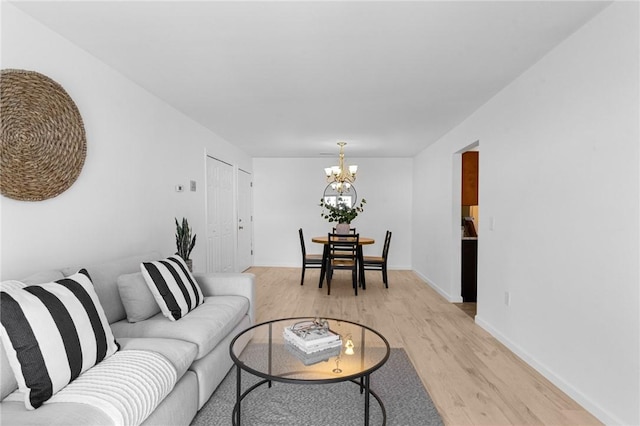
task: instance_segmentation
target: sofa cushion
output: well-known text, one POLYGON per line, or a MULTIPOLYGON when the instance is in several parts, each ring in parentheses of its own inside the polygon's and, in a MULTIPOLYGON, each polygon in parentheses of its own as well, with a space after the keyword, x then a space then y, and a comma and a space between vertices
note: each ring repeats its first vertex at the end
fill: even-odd
POLYGON ((160 312, 160 308, 149 288, 146 283, 141 271, 136 273, 121 275, 117 281, 118 288, 121 300, 124 306, 128 322, 136 322, 145 320, 160 312))
MULTIPOLYGON (((37 410, 26 411, 24 403, 5 400, 2 405, 0 424, 25 424, 25 420, 29 424, 70 425, 112 425, 108 416, 101 410, 88 404, 68 403, 59 402, 52 404, 46 403, 37 410)), ((179 383, 192 363, 197 353, 197 345, 182 340, 170 339, 140 338, 124 338, 118 340, 121 351, 134 350, 145 350, 159 353, 166 357, 175 367, 179 383)), ((195 413, 197 401, 193 396, 197 389, 197 385, 187 387, 188 397, 182 394, 183 401, 179 404, 181 410, 185 405, 194 413, 187 417, 192 418, 195 413)), ((175 424, 175 422, 163 422, 162 424, 175 424)))
MULTIPOLYGON (((82 374, 75 380, 62 389, 43 404, 44 407, 69 402, 84 404, 99 408, 109 416, 113 425, 138 425, 148 417, 164 398, 170 393, 177 381, 175 368, 167 358, 157 353, 143 350, 120 351, 82 374)), ((18 391, 6 398, 6 402, 20 400, 20 392, 18 391)))
POLYGON ((183 376, 197 356, 197 346, 193 343, 182 340, 159 338, 119 338, 118 341, 121 351, 132 350, 144 350, 159 353, 169 360, 176 369, 178 381, 183 376))
MULTIPOLYGON (((127 257, 104 263, 89 266, 81 265, 87 270, 91 277, 95 288, 96 293, 101 302, 109 323, 111 323, 126 318, 125 310, 120 298, 117 285, 117 278, 121 275, 140 271, 140 262, 156 259, 160 256, 157 252, 151 252, 146 254, 127 257)), ((61 271, 66 275, 70 275, 81 269, 78 267, 64 268, 61 271)))
POLYGON ((69 402, 65 403, 45 404, 37 410, 27 410, 23 402, 4 400, 2 403, 2 409, 0 413, 0 420, 3 425, 34 425, 61 426, 80 425, 103 426, 114 426, 110 417, 102 410, 87 404, 69 402))
POLYGON ((91 367, 112 355, 117 349, 111 330, 87 272, 81 269, 77 274, 54 282, 29 286, 16 282, 3 283, 0 295, 0 317, 2 325, 0 336, 20 390, 25 393, 25 406, 29 409, 37 408, 54 394, 91 367))
POLYGON ((143 262, 141 265, 141 271, 150 290, 164 315, 172 321, 178 320, 197 307, 203 302, 204 297, 198 284, 181 257, 174 255, 162 260, 151 262, 143 262))
POLYGON ((241 320, 249 311, 249 301, 243 296, 216 296, 205 298, 204 303, 186 315, 178 321, 170 321, 160 313, 144 321, 133 323, 123 320, 111 325, 112 330, 117 339, 125 337, 157 337, 179 339, 194 343, 198 346, 197 360, 211 351, 241 320))

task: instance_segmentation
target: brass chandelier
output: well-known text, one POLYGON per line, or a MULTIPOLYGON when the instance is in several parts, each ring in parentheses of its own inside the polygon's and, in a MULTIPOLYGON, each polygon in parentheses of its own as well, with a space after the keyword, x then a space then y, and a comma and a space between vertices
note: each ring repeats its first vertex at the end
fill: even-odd
POLYGON ((325 168, 325 170, 327 181, 335 191, 341 194, 349 191, 356 178, 357 165, 351 165, 345 168, 344 161, 344 147, 347 142, 339 142, 337 143, 340 147, 339 158, 339 165, 325 168))

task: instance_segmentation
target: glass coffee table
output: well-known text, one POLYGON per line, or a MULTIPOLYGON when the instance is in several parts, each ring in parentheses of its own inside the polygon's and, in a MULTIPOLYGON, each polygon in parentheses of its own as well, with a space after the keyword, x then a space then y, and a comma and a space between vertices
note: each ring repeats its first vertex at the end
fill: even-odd
POLYGON ((330 349, 317 354, 305 355, 291 347, 283 337, 284 328, 303 321, 313 321, 315 318, 299 317, 274 320, 255 325, 237 335, 230 344, 230 355, 236 366, 237 376, 236 401, 232 415, 233 425, 241 425, 241 404, 243 399, 255 389, 264 384, 271 386, 271 381, 299 384, 325 384, 348 381, 357 384, 361 394, 364 394, 364 424, 369 425, 369 411, 370 395, 376 399, 381 409, 384 424, 386 424, 386 413, 383 402, 375 392, 370 389, 370 375, 384 364, 389 358, 390 348, 386 339, 378 332, 368 327, 348 321, 336 319, 327 319, 330 330, 340 335, 343 346, 330 349), (242 369, 262 379, 243 392, 241 382, 241 373, 242 369), (251 340, 243 350, 239 343, 252 335, 251 340))

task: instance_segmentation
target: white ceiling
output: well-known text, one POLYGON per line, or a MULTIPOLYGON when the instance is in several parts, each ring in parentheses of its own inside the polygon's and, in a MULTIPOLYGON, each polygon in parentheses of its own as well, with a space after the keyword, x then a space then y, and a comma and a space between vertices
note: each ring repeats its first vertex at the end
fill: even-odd
POLYGON ((526 1, 522 2, 398 1, 256 1, 102 1, 12 1, 13 4, 117 70, 141 86, 254 157, 313 157, 338 154, 337 140, 347 141, 346 157, 411 157, 449 131, 610 3, 590 1, 526 1))

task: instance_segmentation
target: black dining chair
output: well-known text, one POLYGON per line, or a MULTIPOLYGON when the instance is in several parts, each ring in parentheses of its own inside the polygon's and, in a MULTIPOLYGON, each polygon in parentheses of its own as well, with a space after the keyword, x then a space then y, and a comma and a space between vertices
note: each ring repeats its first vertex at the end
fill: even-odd
MULTIPOLYGON (((355 235, 356 233, 356 228, 350 228, 348 236, 349 235, 355 235)), ((333 234, 338 234, 336 226, 331 229, 333 230, 333 234)))
MULTIPOLYGON (((350 228, 349 231, 350 234, 356 234, 356 228, 350 228)), ((337 232, 337 228, 335 227, 332 228, 334 234, 338 233, 337 232)))
POLYGON ((328 246, 329 248, 327 256, 326 272, 327 280, 328 295, 330 295, 331 283, 333 276, 333 271, 339 269, 352 271, 352 285, 357 297, 358 285, 357 281, 358 265, 357 259, 358 255, 359 234, 346 236, 341 234, 328 233, 328 246))
POLYGON ((384 243, 382 252, 382 256, 363 256, 363 270, 377 270, 382 272, 383 282, 386 288, 388 288, 387 263, 389 247, 391 239, 392 232, 387 230, 384 243))
POLYGON ((322 268, 323 264, 323 256, 320 254, 307 254, 304 240, 303 231, 301 227, 299 230, 299 234, 302 253, 302 267, 301 280, 300 285, 303 285, 304 282, 305 272, 307 268, 314 268, 318 269, 322 268))

